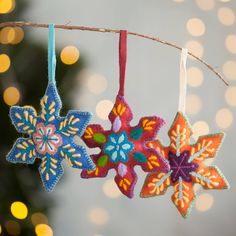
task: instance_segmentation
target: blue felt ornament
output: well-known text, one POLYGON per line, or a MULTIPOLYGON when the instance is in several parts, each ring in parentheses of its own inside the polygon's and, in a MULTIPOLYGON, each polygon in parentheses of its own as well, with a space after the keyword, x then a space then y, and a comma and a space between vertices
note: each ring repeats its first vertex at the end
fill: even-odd
POLYGON ((74 144, 73 138, 77 136, 81 137, 91 118, 91 113, 72 110, 69 111, 66 117, 60 117, 60 111, 62 106, 60 98, 58 94, 55 79, 56 58, 55 53, 55 33, 54 24, 49 24, 48 51, 48 85, 45 94, 41 100, 41 113, 38 117, 35 110, 32 106, 21 107, 17 106, 10 107, 10 117, 15 127, 18 132, 28 134, 29 138, 18 138, 7 156, 8 162, 16 163, 33 164, 36 158, 42 159, 39 170, 42 181, 47 191, 52 191, 59 180, 63 173, 62 160, 66 159, 71 167, 89 170, 94 170, 95 166, 87 153, 85 147, 74 144))

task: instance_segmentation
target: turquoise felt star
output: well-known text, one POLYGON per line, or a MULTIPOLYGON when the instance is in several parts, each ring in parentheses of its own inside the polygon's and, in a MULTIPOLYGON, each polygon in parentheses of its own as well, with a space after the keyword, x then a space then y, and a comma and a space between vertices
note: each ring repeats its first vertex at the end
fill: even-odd
MULTIPOLYGON (((29 106, 24 107, 14 106, 10 108, 10 117, 15 127, 18 132, 28 134, 29 138, 18 138, 13 147, 7 156, 7 160, 13 163, 33 164, 36 158, 38 158, 42 161, 39 168, 41 178, 46 190, 51 191, 56 185, 63 173, 62 160, 66 159, 71 167, 89 170, 93 170, 95 167, 86 150, 83 146, 76 145, 73 140, 74 136, 82 136, 86 127, 90 121, 91 115, 89 112, 82 112, 73 110, 68 112, 67 117, 60 117, 60 111, 62 106, 60 98, 57 91, 54 75, 55 67, 51 67, 55 62, 54 53, 51 55, 49 49, 49 81, 47 89, 41 101, 41 115, 37 116, 35 109, 29 106)), ((52 33, 54 34, 54 27, 51 26, 52 33)))

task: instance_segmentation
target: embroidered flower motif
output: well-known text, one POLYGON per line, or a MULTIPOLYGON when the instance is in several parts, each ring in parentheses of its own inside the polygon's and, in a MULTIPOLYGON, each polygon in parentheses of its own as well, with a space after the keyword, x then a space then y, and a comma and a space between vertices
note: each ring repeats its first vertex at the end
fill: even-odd
POLYGON ((40 158, 42 161, 39 168, 40 175, 46 190, 51 191, 59 180, 63 173, 63 169, 61 163, 63 159, 66 159, 71 167, 91 170, 95 168, 84 147, 76 145, 73 141, 74 135, 81 136, 90 119, 91 114, 87 112, 69 111, 66 117, 60 117, 61 103, 60 98, 57 92, 56 86, 53 82, 48 84, 46 92, 44 96, 41 100, 41 104, 42 112, 38 117, 33 107, 21 107, 13 106, 10 110, 10 116, 13 123, 18 132, 29 134, 29 138, 19 138, 7 156, 7 160, 14 163, 20 163, 33 164, 36 158, 40 158))
POLYGON ((50 125, 44 126, 44 124, 43 123, 39 123, 36 127, 36 133, 33 134, 33 138, 36 145, 36 149, 39 153, 44 155, 47 153, 52 155, 56 153, 58 148, 62 143, 62 139, 60 135, 59 134, 55 134, 55 131, 56 129, 54 125, 50 125))
POLYGON ((128 155, 128 154, 134 147, 134 145, 129 141, 126 133, 124 132, 119 133, 121 134, 115 134, 115 133, 108 136, 108 141, 104 148, 104 152, 109 155, 111 162, 116 163, 119 161, 122 162, 127 162, 129 158, 128 155))
POLYGON ((187 182, 191 182, 192 181, 191 174, 194 171, 198 168, 198 166, 197 164, 193 162, 189 162, 190 155, 189 151, 185 151, 180 154, 179 156, 174 153, 170 151, 168 155, 169 159, 169 162, 172 173, 171 174, 171 179, 173 183, 174 183, 180 179, 178 178, 182 178, 182 179, 187 182))
POLYGON ((154 139, 157 133, 164 122, 160 117, 143 117, 135 127, 130 126, 130 122, 133 117, 132 112, 125 100, 123 96, 118 95, 114 106, 109 115, 109 119, 111 122, 112 126, 110 130, 104 130, 100 125, 94 124, 88 126, 82 138, 89 147, 99 147, 102 151, 98 154, 91 156, 96 165, 96 171, 82 171, 81 176, 84 178, 105 177, 110 169, 115 169, 116 171, 115 181, 121 192, 128 197, 132 199, 133 195, 134 187, 137 181, 137 176, 134 170, 134 166, 140 165, 144 172, 149 172, 160 171, 164 172, 169 170, 167 162, 153 149, 148 148, 145 143, 154 139))
POLYGON ((213 134, 199 137, 198 141, 192 145, 189 142, 192 132, 191 128, 187 121, 187 118, 181 113, 177 113, 176 117, 168 133, 170 138, 170 144, 168 147, 164 147, 158 140, 149 142, 148 146, 155 149, 161 155, 168 160, 171 170, 167 173, 149 173, 146 179, 141 192, 141 197, 151 197, 164 194, 169 185, 174 187, 174 193, 172 196, 172 200, 176 207, 183 217, 187 217, 190 213, 195 199, 195 193, 192 186, 196 183, 201 184, 204 189, 224 189, 229 188, 229 184, 219 169, 215 166, 205 166, 204 161, 208 158, 214 158, 222 142, 224 134, 220 133, 213 134))

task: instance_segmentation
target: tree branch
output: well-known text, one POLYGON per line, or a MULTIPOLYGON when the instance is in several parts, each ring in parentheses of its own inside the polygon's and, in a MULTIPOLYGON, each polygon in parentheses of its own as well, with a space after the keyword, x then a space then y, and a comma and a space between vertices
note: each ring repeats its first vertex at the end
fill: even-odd
MULTIPOLYGON (((90 31, 106 33, 118 33, 121 31, 120 30, 105 28, 87 27, 83 26, 79 26, 61 25, 56 24, 55 27, 56 28, 68 30, 75 30, 90 31)), ((159 37, 155 37, 138 33, 128 31, 128 34, 131 35, 147 39, 152 40, 171 47, 182 51, 182 47, 179 46, 174 43, 169 42, 161 39, 159 37)), ((5 26, 9 26, 16 27, 14 26, 25 27, 44 28, 48 28, 48 24, 40 24, 28 22, 3 22, 5 23, 0 23, 0 28, 7 27, 5 26)), ((190 52, 188 52, 188 54, 203 64, 210 70, 220 79, 223 81, 226 86, 230 85, 229 84, 217 70, 213 68, 214 67, 202 59, 190 52)))

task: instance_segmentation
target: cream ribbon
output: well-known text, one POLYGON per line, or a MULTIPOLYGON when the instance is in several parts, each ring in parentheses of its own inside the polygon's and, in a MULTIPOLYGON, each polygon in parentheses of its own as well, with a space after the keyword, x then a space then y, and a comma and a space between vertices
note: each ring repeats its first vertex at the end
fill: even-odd
POLYGON ((187 76, 186 63, 188 55, 188 49, 184 48, 182 48, 180 63, 180 73, 179 77, 180 81, 179 90, 179 108, 178 110, 184 114, 185 114, 186 106, 186 102, 187 84, 187 76))

